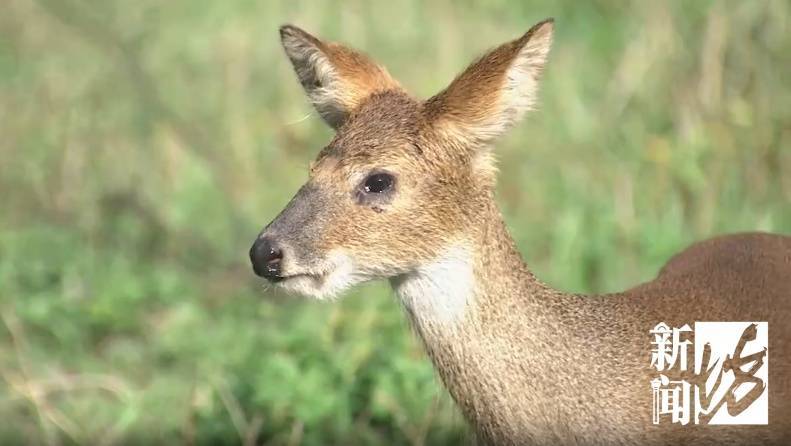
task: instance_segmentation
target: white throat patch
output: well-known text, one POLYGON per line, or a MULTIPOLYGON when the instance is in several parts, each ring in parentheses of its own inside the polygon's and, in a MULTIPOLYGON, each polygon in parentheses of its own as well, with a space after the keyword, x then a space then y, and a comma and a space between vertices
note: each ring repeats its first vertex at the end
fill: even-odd
POLYGON ((413 319, 422 325, 434 325, 453 326, 462 321, 473 303, 475 282, 473 272, 471 251, 463 245, 453 245, 432 262, 421 266, 417 270, 398 277, 391 280, 392 286, 413 319))

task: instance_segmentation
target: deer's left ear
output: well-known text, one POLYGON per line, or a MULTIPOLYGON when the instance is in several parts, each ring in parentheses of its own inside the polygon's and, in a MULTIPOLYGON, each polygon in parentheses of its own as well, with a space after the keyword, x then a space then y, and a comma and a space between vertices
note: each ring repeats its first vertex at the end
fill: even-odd
POLYGON ((553 19, 547 19, 535 25, 524 35, 493 50, 472 64, 463 72, 443 91, 426 101, 425 106, 430 122, 442 132, 476 145, 489 143, 513 125, 535 104, 538 82, 550 49, 554 28, 553 19))
POLYGON ((391 78, 385 69, 361 53, 336 43, 322 41, 301 29, 291 25, 285 25, 280 28, 281 41, 284 49, 292 64, 298 78, 309 98, 318 112, 329 125, 336 129, 342 125, 350 113, 355 109, 368 97, 375 92, 400 88, 399 84, 391 78))

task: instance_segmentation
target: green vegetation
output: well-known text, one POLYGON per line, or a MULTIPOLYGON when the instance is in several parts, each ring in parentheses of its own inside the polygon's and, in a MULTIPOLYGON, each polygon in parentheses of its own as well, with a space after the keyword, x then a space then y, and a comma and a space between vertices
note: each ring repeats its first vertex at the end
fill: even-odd
POLYGON ((466 63, 488 47, 519 35, 545 16, 557 17, 556 41, 542 89, 542 105, 497 146, 501 168, 498 199, 528 262, 541 279, 569 291, 614 291, 652 277, 667 258, 695 239, 744 229, 791 233, 791 7, 788 2, 621 2, 401 1, 183 0, 161 1, 13 0, 3 2, 0 29, 0 444, 126 444, 145 441, 167 444, 456 444, 470 440, 463 421, 442 389, 386 285, 370 284, 335 302, 317 302, 273 293, 252 276, 246 255, 251 241, 305 180, 307 164, 331 133, 308 106, 278 43, 277 25, 292 21, 324 37, 344 41, 370 52, 416 94, 425 97, 441 89, 466 63))

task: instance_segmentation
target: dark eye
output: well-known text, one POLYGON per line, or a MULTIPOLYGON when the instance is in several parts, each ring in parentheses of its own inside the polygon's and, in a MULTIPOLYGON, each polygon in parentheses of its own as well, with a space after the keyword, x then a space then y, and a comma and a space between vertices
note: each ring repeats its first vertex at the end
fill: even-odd
POLYGON ((386 191, 393 187, 394 180, 393 176, 387 173, 377 173, 369 176, 365 179, 363 188, 365 193, 374 194, 378 194, 386 191))

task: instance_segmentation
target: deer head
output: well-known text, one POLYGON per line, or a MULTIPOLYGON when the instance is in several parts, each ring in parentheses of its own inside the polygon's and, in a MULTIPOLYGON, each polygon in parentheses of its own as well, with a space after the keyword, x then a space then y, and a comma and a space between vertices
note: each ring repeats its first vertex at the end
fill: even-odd
POLYGON ((489 147, 493 141, 519 120, 535 101, 538 80, 547 58, 553 34, 552 19, 537 24, 521 37, 496 48, 469 66, 443 91, 427 100, 417 100, 408 94, 384 69, 361 53, 341 45, 321 40, 290 24, 280 29, 282 44, 298 78, 318 113, 336 132, 334 137, 320 152, 310 168, 309 179, 277 217, 260 233, 249 252, 255 273, 287 290, 320 298, 336 295, 354 284, 373 279, 393 278, 410 272, 434 260, 440 252, 467 239, 470 231, 481 225, 481 213, 491 205, 496 171, 489 147))

